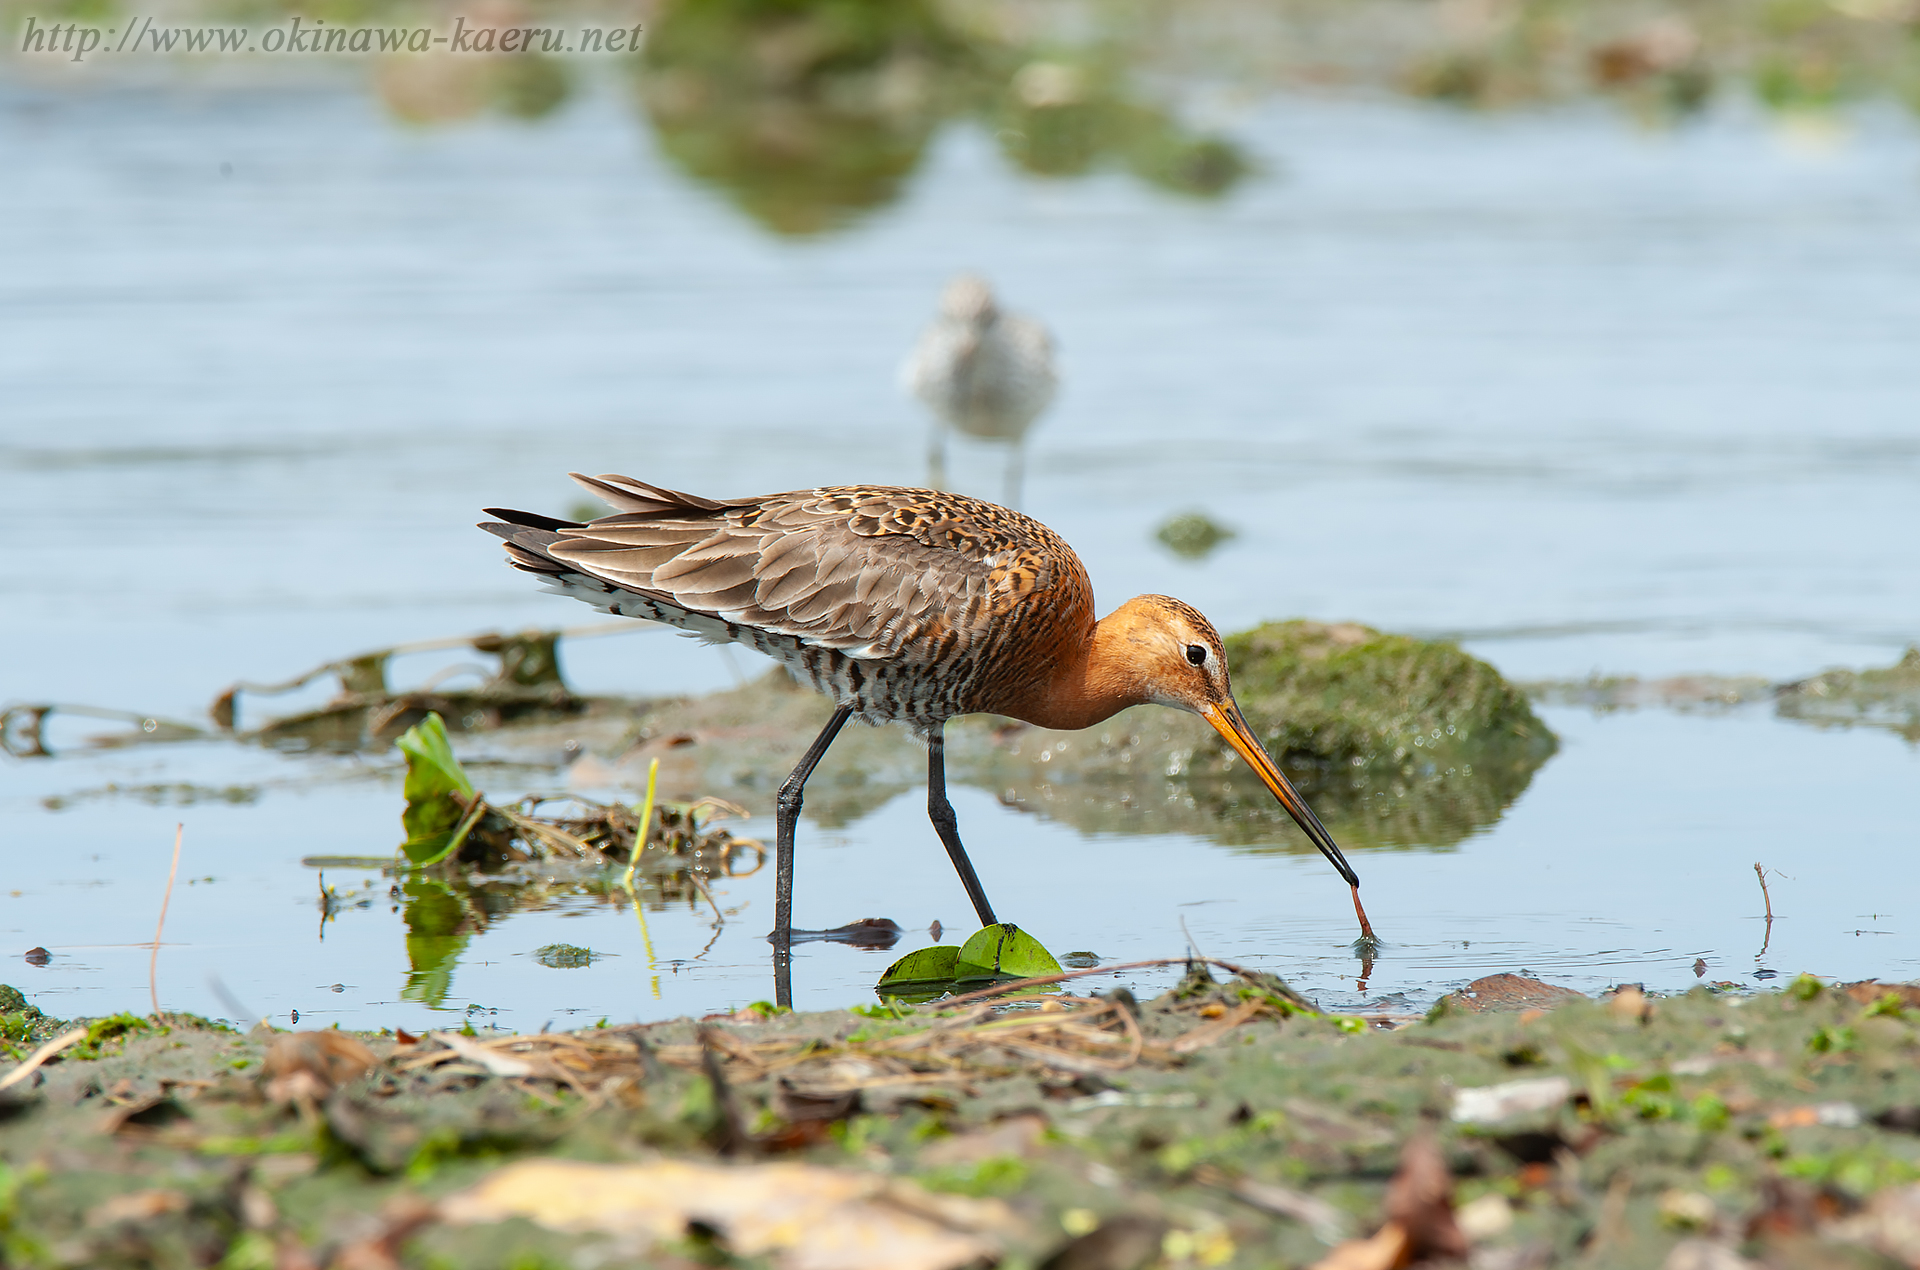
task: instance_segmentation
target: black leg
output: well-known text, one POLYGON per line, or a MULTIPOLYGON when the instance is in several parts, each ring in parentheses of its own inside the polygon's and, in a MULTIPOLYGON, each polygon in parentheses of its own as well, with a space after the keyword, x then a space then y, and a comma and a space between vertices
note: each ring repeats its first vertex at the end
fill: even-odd
POLYGON ((805 783, 851 715, 852 707, 838 708, 783 784, 776 798, 776 922, 772 936, 776 982, 776 1004, 791 1007, 790 961, 792 896, 795 834, 798 816, 802 808, 805 783))
POLYGON ((957 819, 946 795, 944 767, 944 724, 936 726, 929 740, 928 810, 930 819, 949 854, 954 866, 983 926, 993 925, 997 922, 980 882, 960 840, 957 830, 957 819))

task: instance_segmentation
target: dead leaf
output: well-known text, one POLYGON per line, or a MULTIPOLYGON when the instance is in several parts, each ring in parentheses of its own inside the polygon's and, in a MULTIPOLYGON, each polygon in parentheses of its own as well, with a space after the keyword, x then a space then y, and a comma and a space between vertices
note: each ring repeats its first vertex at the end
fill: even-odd
POLYGON ((374 1054, 360 1041, 348 1033, 330 1030, 313 1030, 275 1035, 263 1060, 264 1095, 275 1103, 318 1103, 339 1087, 363 1075, 376 1061, 374 1054))
POLYGON ((1745 1233, 1748 1239, 1791 1240, 1812 1235, 1824 1224, 1847 1215, 1854 1205, 1842 1193, 1828 1188, 1817 1188, 1803 1180, 1770 1176, 1760 1183, 1760 1204, 1748 1220, 1745 1233))
POLYGON ((1047 1126, 1046 1118, 1036 1113, 1028 1112, 1009 1116, 987 1130, 953 1135, 931 1144, 920 1155, 921 1162, 928 1167, 975 1164, 990 1158, 1005 1156, 1027 1156, 1039 1141, 1047 1126))
POLYGON ((275 1250, 273 1270, 321 1270, 321 1266, 314 1253, 301 1246, 296 1236, 283 1233, 275 1250))
POLYGON ((1135 1214, 1124 1214, 1107 1219, 1093 1230, 1069 1241, 1041 1263, 1040 1270, 1137 1270, 1154 1262, 1161 1254, 1163 1241, 1169 1228, 1165 1221, 1135 1214))
POLYGON ((1874 1195, 1864 1212, 1829 1225, 1824 1232, 1832 1237, 1866 1245, 1908 1266, 1920 1265, 1920 1183, 1887 1188, 1874 1195))
POLYGON ((1455 1221, 1452 1202, 1453 1182, 1445 1160, 1433 1136, 1423 1133, 1409 1140, 1402 1152, 1399 1170, 1389 1184, 1384 1203, 1389 1222, 1399 1224, 1406 1232, 1414 1261, 1430 1258, 1463 1259, 1468 1251, 1467 1240, 1455 1221))
POLYGON ((155 1130, 180 1120, 189 1118, 189 1113, 169 1094, 157 1093, 114 1107, 101 1118, 100 1131, 109 1134, 131 1133, 155 1130))
POLYGON ((1242 1003, 1220 1017, 1198 1027, 1175 1039, 1169 1047, 1172 1052, 1179 1054, 1193 1053, 1214 1043, 1248 1020, 1265 1007, 1265 1002, 1257 998, 1242 1003))
POLYGON ((1389 1270, 1429 1260, 1464 1260, 1468 1251, 1468 1242, 1455 1220, 1452 1203, 1453 1182, 1445 1161, 1432 1134, 1423 1133, 1409 1140, 1403 1149, 1398 1170, 1388 1186, 1384 1204, 1387 1221, 1372 1238, 1341 1243, 1312 1270, 1389 1270))
POLYGON ((328 1263, 328 1270, 402 1270, 400 1247, 408 1238, 438 1215, 434 1207, 414 1196, 401 1195, 388 1202, 381 1213, 381 1225, 373 1234, 346 1244, 328 1263))
POLYGON ((1288 1098, 1281 1101, 1280 1109, 1297 1128, 1310 1134, 1313 1141, 1349 1149, 1364 1149, 1390 1146, 1397 1136, 1385 1126, 1356 1117, 1332 1107, 1303 1098, 1288 1098))
POLYGON ((693 1221, 715 1230, 733 1256, 767 1256, 782 1270, 952 1270, 983 1258, 997 1258, 1014 1218, 999 1201, 930 1195, 913 1184, 870 1174, 790 1162, 731 1167, 676 1161, 621 1165, 538 1159, 506 1166, 440 1204, 442 1220, 460 1224, 488 1223, 523 1217, 560 1232, 598 1232, 655 1242, 679 1240, 693 1221))
POLYGON ((147 1189, 115 1196, 95 1206, 87 1215, 87 1225, 95 1227, 107 1226, 122 1222, 150 1220, 165 1215, 185 1211, 189 1201, 183 1192, 172 1189, 147 1189))
POLYGON ((239 1189, 237 1207, 243 1223, 247 1228, 255 1230, 268 1230, 275 1226, 279 1219, 278 1207, 266 1190, 257 1185, 246 1184, 239 1189))
POLYGON ((463 1058, 480 1066, 492 1075, 507 1077, 522 1077, 534 1074, 536 1067, 527 1061, 492 1051, 456 1033, 436 1031, 431 1033, 431 1038, 445 1045, 463 1058))
POLYGON ((1734 1248, 1724 1242, 1701 1238, 1682 1239, 1674 1246, 1662 1264, 1662 1270, 1760 1270, 1758 1264, 1740 1256, 1734 1248))
POLYGON ((1255 1208, 1298 1221, 1307 1226, 1320 1241, 1331 1246, 1346 1238, 1351 1222, 1344 1212, 1316 1196, 1279 1185, 1248 1178, 1231 1178, 1213 1165, 1203 1165, 1195 1170, 1194 1179, 1202 1184, 1222 1189, 1255 1208))
POLYGON ((776 1082, 771 1103, 774 1113, 791 1124, 840 1121, 861 1110, 861 1091, 857 1088, 818 1093, 797 1087, 790 1079, 783 1077, 776 1082))
POLYGON ((1406 1264, 1409 1253, 1410 1243, 1406 1231, 1395 1222, 1390 1221, 1372 1237, 1359 1240, 1350 1240, 1339 1245, 1325 1258, 1313 1266, 1311 1270, 1390 1270, 1406 1264))

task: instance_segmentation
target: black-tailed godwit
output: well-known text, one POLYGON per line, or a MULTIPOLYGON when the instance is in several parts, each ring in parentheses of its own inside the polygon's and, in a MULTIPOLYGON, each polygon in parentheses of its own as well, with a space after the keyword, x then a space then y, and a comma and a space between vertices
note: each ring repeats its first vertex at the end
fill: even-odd
POLYGON ((1365 937, 1371 937, 1353 871, 1320 821, 1256 739, 1233 698, 1221 638, 1203 615, 1177 599, 1137 596, 1097 621, 1087 572, 1069 545, 1041 523, 1016 511, 955 493, 885 486, 826 487, 743 499, 709 500, 614 474, 575 480, 607 502, 615 513, 584 524, 518 511, 487 509, 502 522, 482 526, 504 540, 513 566, 539 576, 549 588, 610 613, 664 622, 712 642, 740 642, 776 659, 835 703, 835 711, 779 791, 776 803, 776 955, 783 958, 790 943, 794 839, 806 781, 848 719, 903 723, 928 745, 928 813, 984 926, 997 921, 962 843, 945 789, 944 726, 955 716, 989 712, 1050 729, 1085 729, 1132 705, 1151 703, 1197 713, 1223 736, 1349 884, 1365 937))

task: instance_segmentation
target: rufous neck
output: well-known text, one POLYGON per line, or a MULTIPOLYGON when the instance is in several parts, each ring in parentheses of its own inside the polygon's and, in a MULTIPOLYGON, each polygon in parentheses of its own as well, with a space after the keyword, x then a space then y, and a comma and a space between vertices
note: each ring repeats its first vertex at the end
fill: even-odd
POLYGON ((1039 727, 1073 731, 1100 723, 1121 710, 1148 700, 1132 641, 1128 638, 1129 619, 1121 609, 1096 623, 1089 635, 1058 666, 1034 707, 1017 716, 1039 727))

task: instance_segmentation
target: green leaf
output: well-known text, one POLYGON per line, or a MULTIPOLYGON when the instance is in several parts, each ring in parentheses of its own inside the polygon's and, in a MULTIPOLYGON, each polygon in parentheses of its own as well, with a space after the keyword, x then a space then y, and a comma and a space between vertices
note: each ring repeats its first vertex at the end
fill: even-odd
POLYGON ((458 849, 484 809, 474 787, 451 750, 442 719, 437 713, 430 713, 398 739, 397 744, 407 759, 408 768, 404 788, 407 805, 402 818, 407 837, 401 849, 416 867, 436 863, 458 849))
POLYGON ((885 989, 891 984, 904 982, 951 981, 955 976, 955 965, 961 949, 951 945, 937 945, 916 950, 904 956, 888 967, 881 977, 878 987, 885 989))
POLYGON ((901 957, 884 972, 875 990, 883 997, 913 1002, 928 1001, 956 990, 964 991, 987 986, 996 981, 1061 973, 1061 966, 1039 942, 1012 924, 1001 924, 981 929, 960 948, 944 944, 920 949, 901 957))
POLYGON ((876 993, 884 999, 895 999, 914 1004, 933 1000, 952 991, 954 987, 955 965, 960 949, 951 945, 936 945, 911 952, 889 966, 876 987, 876 993))
POLYGON ((1063 973, 1062 967, 1049 951, 1030 935, 1010 922, 984 928, 969 938, 959 951, 954 973, 957 978, 994 977, 1019 979, 1063 973))

